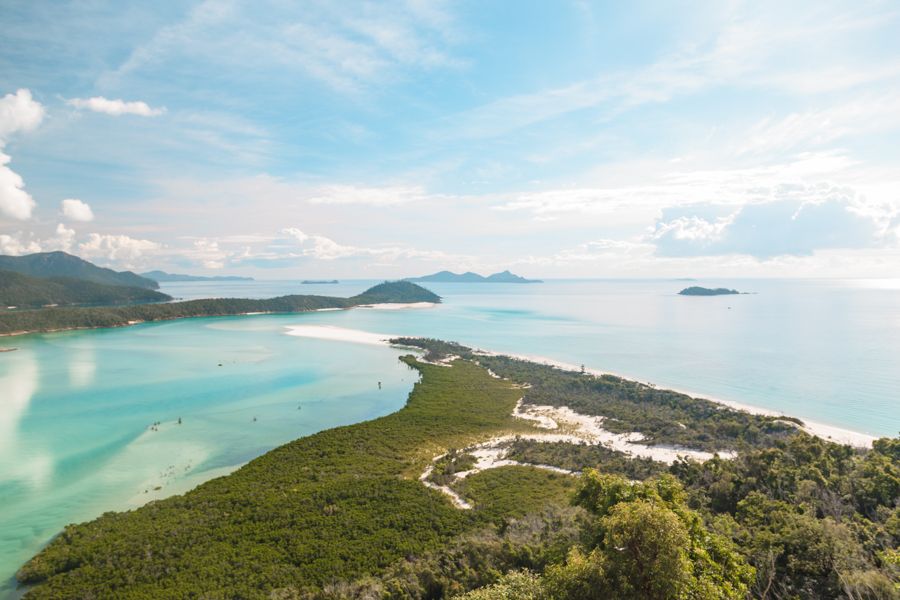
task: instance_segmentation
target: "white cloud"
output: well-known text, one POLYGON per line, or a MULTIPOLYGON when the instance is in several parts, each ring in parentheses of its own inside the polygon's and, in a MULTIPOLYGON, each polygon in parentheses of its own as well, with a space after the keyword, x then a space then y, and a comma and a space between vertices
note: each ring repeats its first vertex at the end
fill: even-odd
POLYGON ((143 101, 126 101, 119 99, 108 99, 104 97, 99 96, 86 99, 77 98, 69 99, 67 104, 80 109, 85 109, 114 116, 118 116, 126 114, 148 117, 152 117, 161 115, 165 112, 165 108, 153 108, 143 101))
POLYGON ((79 254, 89 258, 98 257, 113 261, 133 261, 147 254, 159 250, 162 246, 158 243, 142 239, 138 239, 125 235, 113 235, 90 233, 87 241, 78 245, 79 254))
POLYGON ((20 255, 41 252, 42 249, 40 244, 32 239, 24 240, 21 234, 16 235, 0 234, 0 254, 7 255, 20 255))
POLYGON ((35 129, 41 122, 45 113, 43 106, 32 98, 31 92, 26 89, 20 89, 14 94, 7 94, 0 101, 0 145, 5 142, 9 135, 21 131, 29 131, 35 129))
POLYGON ((347 185, 333 185, 320 188, 314 197, 309 198, 309 202, 313 204, 360 204, 380 207, 401 204, 423 200, 431 197, 421 186, 369 187, 359 187, 347 185))
POLYGON ((77 199, 64 199, 61 203, 61 209, 64 216, 73 221, 82 222, 89 222, 94 219, 94 215, 90 206, 81 200, 77 199))
POLYGON ((42 242, 43 251, 57 250, 61 250, 66 252, 70 251, 73 245, 76 234, 75 230, 67 227, 63 224, 59 223, 56 228, 55 233, 55 237, 49 239, 42 242))
POLYGON ((30 218, 35 205, 33 198, 24 188, 24 181, 19 175, 7 166, 12 158, 2 151, 9 136, 15 133, 33 130, 41 123, 45 112, 43 106, 32 98, 30 91, 26 89, 20 89, 14 94, 8 94, 0 99, 0 213, 17 220, 26 220, 30 218))

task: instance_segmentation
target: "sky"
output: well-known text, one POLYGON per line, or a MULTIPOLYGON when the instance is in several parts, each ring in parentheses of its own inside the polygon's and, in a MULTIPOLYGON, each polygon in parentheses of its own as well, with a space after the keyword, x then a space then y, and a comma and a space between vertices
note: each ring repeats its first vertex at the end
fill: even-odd
POLYGON ((0 254, 64 250, 105 266, 123 269, 254 276, 271 280, 297 277, 394 278, 445 270, 491 272, 506 269, 533 277, 900 277, 900 6, 896 2, 844 1, 573 2, 400 0, 395 2, 234 0, 127 2, 0 0, 0 254))

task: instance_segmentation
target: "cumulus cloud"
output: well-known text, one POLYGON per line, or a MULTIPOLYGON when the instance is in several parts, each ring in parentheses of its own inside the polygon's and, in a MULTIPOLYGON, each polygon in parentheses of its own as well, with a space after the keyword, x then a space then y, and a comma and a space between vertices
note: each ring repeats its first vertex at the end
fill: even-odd
POLYGON ((24 181, 18 174, 8 167, 11 157, 2 151, 10 135, 32 130, 40 124, 44 115, 44 107, 32 98, 30 91, 26 89, 20 89, 14 94, 8 94, 0 99, 0 213, 17 220, 26 220, 30 218, 35 205, 33 198, 25 189, 24 181))
POLYGON ((42 249, 40 244, 32 239, 24 240, 22 234, 13 235, 5 234, 0 234, 0 254, 5 255, 20 255, 40 252, 42 249))
POLYGON ((152 117, 161 115, 165 112, 165 108, 154 108, 142 101, 126 101, 119 99, 110 99, 100 96, 85 99, 79 98, 72 98, 67 101, 68 105, 81 109, 85 109, 114 116, 118 116, 127 114, 145 117, 152 117))
POLYGON ((162 246, 158 243, 142 239, 138 239, 125 235, 112 235, 91 233, 86 241, 78 245, 79 255, 88 258, 102 258, 112 261, 133 261, 149 253, 159 250, 162 246))
POLYGON ((712 217, 708 206, 696 207, 699 214, 689 215, 690 207, 681 207, 676 215, 666 214, 658 221, 649 237, 656 246, 658 256, 710 256, 732 254, 742 254, 764 259, 787 255, 807 256, 824 249, 855 249, 870 248, 879 244, 884 236, 884 230, 874 218, 855 209, 852 199, 837 194, 818 200, 803 200, 792 198, 744 206, 725 216, 712 217))
POLYGON ((73 246, 76 234, 74 229, 66 227, 63 223, 59 223, 55 230, 55 236, 45 240, 40 243, 41 251, 63 250, 67 252, 71 250, 73 246))
POLYGON ((94 215, 90 206, 81 200, 77 199, 64 199, 61 203, 61 209, 64 216, 72 221, 83 222, 89 222, 94 219, 94 215))

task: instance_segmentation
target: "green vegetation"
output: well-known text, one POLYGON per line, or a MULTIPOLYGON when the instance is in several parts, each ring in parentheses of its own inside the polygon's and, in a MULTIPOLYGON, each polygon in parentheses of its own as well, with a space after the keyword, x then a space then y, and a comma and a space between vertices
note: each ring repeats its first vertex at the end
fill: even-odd
POLYGON ((524 402, 540 405, 567 406, 580 413, 605 417, 604 427, 615 432, 641 432, 649 445, 669 444, 709 451, 739 450, 754 447, 767 447, 794 434, 799 420, 755 415, 731 409, 721 404, 610 375, 596 376, 503 356, 484 355, 456 343, 414 338, 398 338, 392 342, 426 350, 425 360, 435 360, 454 355, 474 360, 501 376, 530 387, 523 392, 524 402))
POLYGON ((12 256, 0 255, 0 270, 16 272, 33 277, 43 278, 62 277, 82 280, 105 285, 113 285, 139 287, 156 290, 159 286, 157 282, 137 275, 131 271, 119 272, 105 268, 98 267, 87 261, 63 252, 49 252, 20 256, 12 256))
POLYGON ((465 356, 445 368, 402 357, 423 375, 402 411, 376 420, 322 432, 275 449, 228 476, 212 480, 187 493, 125 513, 109 513, 89 523, 70 526, 18 572, 18 580, 35 585, 25 598, 268 598, 300 600, 394 599, 536 600, 647 599, 671 600, 835 598, 889 600, 900 598, 900 439, 879 439, 869 451, 834 444, 802 433, 765 432, 766 421, 756 425, 767 443, 733 434, 714 418, 704 433, 712 446, 738 444, 741 454, 734 460, 679 461, 670 468, 594 447, 514 440, 509 457, 537 463, 590 467, 578 478, 518 465, 491 469, 456 480, 451 475, 473 466, 472 456, 458 449, 500 434, 533 431, 531 424, 510 417, 519 396, 536 391, 544 404, 552 390, 587 406, 606 406, 636 420, 623 407, 638 403, 649 418, 670 413, 680 398, 692 427, 702 427, 706 402, 628 382, 560 371, 536 364, 480 355, 453 343, 405 339, 405 344, 425 346, 429 357, 465 356), (455 510, 447 498, 416 480, 435 456, 447 453, 436 468, 443 480, 475 506, 474 510, 455 510), (515 381, 492 378, 476 360, 498 373, 505 370, 515 381))
POLYGON ((662 463, 654 461, 648 458, 632 457, 601 445, 577 444, 562 442, 541 442, 523 439, 517 439, 510 444, 506 458, 523 463, 553 466, 575 472, 579 472, 587 468, 600 468, 603 472, 617 474, 632 480, 641 480, 665 472, 666 466, 662 463))
POLYGON ((523 517, 529 514, 538 513, 553 507, 565 505, 571 496, 575 486, 575 480, 571 476, 523 466, 504 466, 472 474, 454 484, 452 488, 483 512, 486 516, 498 522, 510 517, 523 517))
POLYGON ((900 539, 900 439, 878 439, 871 451, 861 451, 800 434, 771 448, 748 452, 731 461, 716 459, 703 463, 678 463, 672 469, 690 492, 692 505, 703 511, 712 527, 735 540, 758 571, 753 594, 766 598, 900 598, 900 566, 897 562, 897 549, 900 539))
POLYGON ((737 290, 725 288, 708 288, 697 286, 691 286, 680 291, 678 295, 693 296, 708 296, 731 295, 736 295, 741 293, 737 290))
POLYGON ((235 315, 258 312, 277 313, 292 313, 327 308, 347 308, 360 305, 387 302, 405 303, 418 302, 439 302, 440 298, 431 292, 417 285, 407 282, 386 282, 375 286, 361 294, 350 298, 343 298, 309 295, 293 295, 261 300, 255 299, 206 299, 160 304, 150 304, 116 307, 66 308, 50 308, 0 313, 0 334, 38 332, 82 328, 116 327, 138 322, 146 322, 190 317, 235 315))
POLYGON ((34 308, 52 304, 57 305, 108 305, 168 301, 172 299, 170 296, 150 289, 139 287, 100 284, 89 281, 63 277, 43 278, 33 277, 10 271, 0 271, 0 307, 34 308))

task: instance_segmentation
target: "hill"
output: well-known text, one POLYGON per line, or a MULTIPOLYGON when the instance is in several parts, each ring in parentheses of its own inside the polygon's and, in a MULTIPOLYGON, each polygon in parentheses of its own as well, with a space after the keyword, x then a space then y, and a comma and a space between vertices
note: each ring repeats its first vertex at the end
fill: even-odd
POLYGON ((724 288, 706 288, 698 286, 691 286, 680 291, 678 295, 691 296, 708 296, 731 295, 737 295, 742 293, 736 290, 724 288))
POLYGON ((253 281, 253 277, 231 276, 199 276, 183 274, 173 274, 158 270, 142 273, 141 274, 142 277, 161 283, 168 282, 188 282, 211 281, 253 281))
POLYGON ((514 274, 507 270, 490 275, 486 277, 473 272, 467 272, 459 274, 444 270, 430 275, 412 278, 407 278, 406 281, 421 282, 441 282, 464 283, 541 283, 541 280, 528 279, 514 274))
POLYGON ((379 284, 356 296, 347 298, 312 295, 292 295, 266 299, 223 298, 193 300, 160 304, 144 304, 128 306, 67 308, 47 308, 0 313, 0 335, 6 335, 74 329, 117 327, 136 323, 194 317, 239 315, 250 313, 289 313, 310 311, 326 308, 350 308, 354 306, 382 303, 440 302, 440 297, 426 289, 413 283, 399 281, 379 284))
POLYGON ((99 267, 78 257, 58 251, 19 256, 12 256, 0 255, 0 270, 11 271, 38 278, 62 277, 78 279, 106 285, 131 286, 155 290, 159 288, 158 282, 140 276, 130 271, 120 272, 105 268, 99 267))
POLYGON ((168 301, 173 298, 165 294, 142 287, 110 285, 106 285, 83 280, 65 277, 38 278, 10 271, 0 271, 0 307, 34 308, 49 305, 112 305, 168 301))

